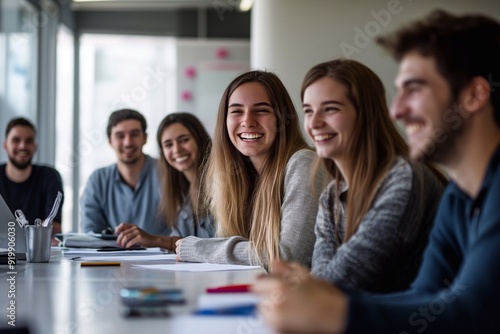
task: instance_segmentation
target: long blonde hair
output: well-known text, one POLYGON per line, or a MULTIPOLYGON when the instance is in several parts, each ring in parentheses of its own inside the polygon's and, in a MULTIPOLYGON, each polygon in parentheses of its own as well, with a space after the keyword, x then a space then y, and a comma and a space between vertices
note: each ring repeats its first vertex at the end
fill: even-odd
MULTIPOLYGON (((352 138, 347 150, 355 162, 350 166, 352 178, 349 183, 349 189, 347 195, 346 220, 344 242, 349 240, 357 230, 363 218, 371 206, 377 192, 379 183, 393 165, 395 160, 399 156, 408 158, 408 146, 390 118, 385 97, 385 90, 379 77, 370 69, 357 61, 344 59, 339 59, 315 65, 306 75, 301 88, 301 98, 303 99, 306 88, 321 78, 327 77, 347 87, 347 97, 356 110, 356 120, 352 138)), ((336 190, 338 194, 340 181, 346 181, 332 159, 321 158, 322 162, 327 170, 336 181, 336 190)), ((338 225, 336 238, 340 242, 339 230, 338 225)), ((337 216, 334 224, 341 224, 337 216)), ((336 196, 336 205, 340 205, 338 196, 336 196)))
POLYGON ((285 168, 290 158, 295 152, 308 146, 302 135, 297 114, 289 95, 279 78, 273 73, 262 71, 250 71, 239 76, 232 81, 226 89, 220 102, 213 140, 213 146, 209 159, 205 181, 208 194, 209 205, 217 223, 217 235, 221 237, 242 236, 249 240, 253 251, 252 256, 257 262, 265 264, 274 259, 279 258, 279 242, 281 226, 281 207, 284 194, 284 180, 285 168), (240 85, 252 82, 259 83, 266 91, 277 119, 276 138, 263 165, 259 175, 249 160, 235 148, 230 139, 226 125, 229 98, 240 85))

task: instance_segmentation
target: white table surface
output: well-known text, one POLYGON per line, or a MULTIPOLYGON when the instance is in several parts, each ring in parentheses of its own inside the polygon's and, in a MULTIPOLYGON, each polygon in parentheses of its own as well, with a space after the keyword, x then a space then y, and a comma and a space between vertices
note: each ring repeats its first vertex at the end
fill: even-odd
MULTIPOLYGON (((108 333, 133 334, 160 333, 215 333, 220 334, 239 333, 243 334, 262 333, 272 333, 259 317, 227 316, 194 316, 190 313, 196 308, 198 296, 205 292, 205 288, 234 284, 251 284, 259 274, 265 272, 262 268, 241 271, 195 272, 180 272, 144 269, 131 265, 141 261, 125 262, 119 267, 80 267, 80 264, 63 256, 61 250, 52 250, 50 263, 29 263, 19 261, 15 269, 15 298, 8 298, 10 273, 7 265, 0 265, 0 329, 8 327, 7 308, 11 300, 15 300, 16 324, 18 328, 22 323, 28 324, 31 333, 39 334, 108 333), (167 318, 125 318, 120 313, 121 304, 118 292, 123 287, 143 287, 152 286, 159 288, 182 288, 187 302, 184 306, 176 306, 171 308, 172 315, 167 318)), ((147 261, 147 264, 160 263, 147 261)))

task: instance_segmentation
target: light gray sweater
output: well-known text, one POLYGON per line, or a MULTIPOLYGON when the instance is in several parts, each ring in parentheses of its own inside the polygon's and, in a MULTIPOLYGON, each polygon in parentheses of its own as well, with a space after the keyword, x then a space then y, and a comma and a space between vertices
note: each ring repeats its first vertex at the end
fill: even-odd
MULTIPOLYGON (((315 238, 314 231, 314 226, 318 208, 318 194, 322 192, 323 179, 324 175, 320 172, 315 180, 315 196, 310 192, 309 181, 311 168, 315 158, 315 152, 311 150, 300 150, 293 155, 287 163, 284 182, 284 195, 281 208, 281 228, 279 245, 281 258, 290 261, 296 261, 310 267, 315 238)), ((224 238, 203 239, 190 236, 182 240, 179 256, 182 261, 193 262, 208 262, 213 263, 251 265, 255 255, 254 251, 250 247, 250 241, 240 236, 224 238)))
POLYGON ((336 226, 338 226, 341 241, 344 237, 346 196, 347 189, 345 183, 339 185, 340 207, 335 207, 335 181, 331 182, 321 196, 317 220, 315 228, 316 242, 314 249, 312 268, 312 274, 335 284, 371 292, 388 292, 406 289, 416 276, 438 205, 444 186, 430 170, 422 164, 409 162, 402 158, 398 158, 395 164, 382 181, 371 207, 364 217, 356 233, 345 243, 338 244, 336 237, 336 226), (340 224, 335 224, 336 211, 340 209, 340 224))

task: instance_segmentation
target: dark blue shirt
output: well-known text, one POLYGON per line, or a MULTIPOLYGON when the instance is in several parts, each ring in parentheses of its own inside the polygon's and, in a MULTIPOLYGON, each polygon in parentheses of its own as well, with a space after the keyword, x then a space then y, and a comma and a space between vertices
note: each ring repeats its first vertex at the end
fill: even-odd
POLYGON ((347 333, 500 333, 500 148, 497 148, 491 159, 479 193, 476 198, 471 198, 454 183, 450 183, 442 198, 428 246, 419 273, 410 290, 403 293, 382 296, 351 294, 347 333))

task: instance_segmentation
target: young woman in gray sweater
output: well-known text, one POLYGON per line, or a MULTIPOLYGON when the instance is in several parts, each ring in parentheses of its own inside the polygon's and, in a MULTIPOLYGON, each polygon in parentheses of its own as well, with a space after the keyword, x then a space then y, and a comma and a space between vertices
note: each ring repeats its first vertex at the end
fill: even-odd
MULTIPOLYGON (((244 264, 259 264, 265 266, 273 259, 281 259, 299 262, 310 267, 315 238, 314 227, 319 202, 309 186, 309 178, 315 155, 303 138, 297 114, 289 95, 279 78, 271 72, 253 71, 240 75, 231 82, 223 94, 219 108, 214 134, 212 151, 208 162, 206 182, 211 211, 217 223, 216 238, 204 239, 191 236, 177 242, 177 256, 182 261, 244 264)), ((316 194, 321 194, 323 181, 319 174, 314 183, 316 194)))
POLYGON ((318 155, 334 179, 322 194, 315 228, 316 238, 312 266, 312 274, 335 284, 372 292, 386 292, 406 289, 417 273, 445 182, 444 177, 433 168, 408 160, 408 147, 389 116, 382 82, 374 72, 359 62, 344 59, 318 64, 307 73, 303 82, 301 94, 305 116, 305 129, 316 145, 318 155))

